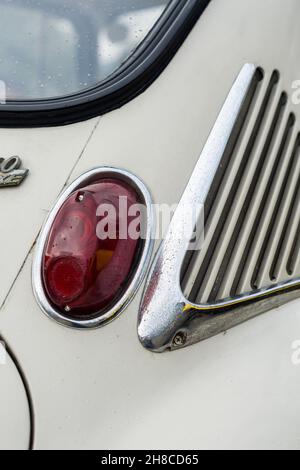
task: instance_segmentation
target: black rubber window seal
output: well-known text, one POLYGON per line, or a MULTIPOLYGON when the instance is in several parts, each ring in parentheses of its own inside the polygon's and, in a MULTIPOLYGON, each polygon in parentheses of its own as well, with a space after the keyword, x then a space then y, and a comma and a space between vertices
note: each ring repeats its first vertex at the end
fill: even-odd
POLYGON ((80 93, 56 99, 27 101, 9 101, 5 104, 0 105, 0 128, 26 128, 60 126, 83 121, 106 113, 122 106, 137 96, 150 86, 166 67, 186 38, 193 27, 209 4, 211 0, 171 0, 166 11, 146 38, 125 63, 113 74, 98 86, 80 93))

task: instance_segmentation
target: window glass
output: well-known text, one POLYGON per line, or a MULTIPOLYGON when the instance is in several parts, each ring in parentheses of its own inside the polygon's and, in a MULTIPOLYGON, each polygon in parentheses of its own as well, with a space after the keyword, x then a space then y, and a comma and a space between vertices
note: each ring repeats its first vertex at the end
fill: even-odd
POLYGON ((1 89, 5 90, 6 100, 28 100, 60 97, 80 92, 97 85, 105 79, 126 60, 143 40, 165 10, 169 0, 0 0, 0 75, 1 89))

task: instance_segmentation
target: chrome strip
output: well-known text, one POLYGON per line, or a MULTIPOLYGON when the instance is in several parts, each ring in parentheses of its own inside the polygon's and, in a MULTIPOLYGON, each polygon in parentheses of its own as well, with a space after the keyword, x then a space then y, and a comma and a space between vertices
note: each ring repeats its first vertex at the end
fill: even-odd
POLYGON ((214 127, 200 156, 195 168, 174 215, 165 238, 160 247, 151 269, 140 309, 138 321, 138 336, 143 346, 155 352, 186 346, 209 337, 257 315, 296 296, 294 289, 300 287, 300 279, 278 285, 252 293, 212 304, 198 305, 190 303, 183 294, 180 284, 180 272, 188 247, 189 242, 186 238, 178 239, 176 233, 182 233, 182 226, 185 219, 185 208, 191 205, 199 207, 204 205, 215 175, 246 98, 256 71, 255 64, 246 64, 242 69, 225 102, 214 127), (248 307, 249 301, 258 301, 255 309, 248 307), (266 297, 277 294, 275 299, 266 297))
POLYGON ((127 306, 132 300, 144 277, 151 258, 155 229, 155 223, 151 196, 145 184, 136 176, 126 170, 108 167, 100 167, 91 170, 83 174, 62 192, 45 222, 37 242, 32 270, 32 280, 34 295, 39 305, 46 315, 61 324, 68 327, 83 329, 87 329, 99 327, 108 323, 117 317, 127 306), (96 181, 100 177, 116 177, 125 181, 135 188, 141 196, 144 203, 147 209, 147 219, 146 236, 143 249, 140 260, 133 278, 122 298, 111 309, 101 316, 87 320, 79 320, 71 319, 56 311, 49 302, 45 294, 41 274, 43 253, 50 229, 61 206, 69 195, 77 189, 85 185, 96 181))

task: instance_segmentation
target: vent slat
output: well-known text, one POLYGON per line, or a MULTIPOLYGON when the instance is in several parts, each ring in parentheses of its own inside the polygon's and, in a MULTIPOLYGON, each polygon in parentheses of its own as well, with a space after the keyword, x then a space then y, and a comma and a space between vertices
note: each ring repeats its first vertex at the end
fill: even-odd
POLYGON ((288 275, 287 270, 282 273, 282 269, 284 266, 284 253, 288 251, 289 242, 292 238, 292 230, 293 222, 296 218, 300 207, 299 203, 300 199, 300 175, 298 177, 292 198, 289 206, 287 201, 286 205, 287 213, 285 217, 284 226, 280 237, 275 255, 272 264, 270 272, 270 279, 275 282, 279 280, 280 274, 288 275))
MULTIPOLYGON (((287 271, 290 276, 294 276, 294 275, 298 266, 298 271, 299 273, 300 267, 300 219, 297 228, 296 233, 293 240, 292 247, 288 260, 287 265, 287 271)), ((299 215, 298 218, 300 218, 299 215)))
POLYGON ((299 148, 300 140, 294 114, 290 112, 287 94, 281 89, 279 73, 275 70, 271 75, 257 76, 242 117, 218 171, 205 208, 205 238, 201 250, 188 254, 182 274, 182 287, 185 294, 190 301, 198 303, 211 303, 287 280, 300 274, 300 169, 299 148))
POLYGON ((195 252, 195 260, 192 271, 189 274, 190 283, 187 284, 186 292, 188 297, 193 301, 198 301, 201 296, 201 301, 207 301, 210 290, 206 298, 203 291, 206 283, 205 278, 209 273, 209 269, 212 265, 213 256, 216 252, 216 248, 221 236, 224 225, 232 206, 239 188, 239 183, 245 171, 252 151, 261 129, 274 88, 276 84, 276 78, 273 74, 269 81, 263 81, 257 91, 256 99, 248 119, 245 124, 245 128, 224 178, 224 183, 221 187, 216 197, 216 201, 212 215, 206 224, 205 233, 205 242, 200 252, 195 252))
POLYGON ((263 218, 265 208, 275 180, 280 164, 286 153, 287 147, 290 141, 295 118, 290 114, 284 129, 283 135, 279 131, 273 151, 273 156, 277 155, 274 161, 270 157, 269 164, 269 170, 271 169, 271 173, 266 169, 264 176, 266 180, 264 190, 257 202, 259 203, 258 207, 252 209, 256 211, 253 222, 251 227, 247 227, 245 230, 247 237, 247 229, 249 234, 248 239, 245 245, 243 253, 240 257, 239 265, 236 270, 232 275, 234 279, 232 285, 230 294, 233 295, 239 294, 251 290, 251 279, 249 279, 248 273, 253 271, 253 262, 255 259, 255 249, 257 253, 259 244, 257 237, 263 238, 262 221, 266 221, 265 217, 263 218), (252 269, 250 266, 252 260, 252 269))
MULTIPOLYGON (((273 261, 276 255, 277 249, 280 242, 280 238, 283 231, 285 222, 290 205, 292 204, 293 196, 298 181, 300 169, 299 148, 299 143, 297 138, 296 147, 292 158, 289 165, 280 191, 278 195, 273 218, 269 230, 269 236, 261 257, 261 263, 258 268, 256 277, 253 280, 253 286, 257 288, 270 284, 270 273, 273 261)), ((272 283, 276 281, 271 279, 272 283)))
POLYGON ((222 280, 223 273, 221 267, 224 258, 234 231, 237 226, 240 211, 259 162, 259 157, 263 152, 265 145, 265 133, 271 130, 273 123, 273 116, 278 108, 278 102, 281 94, 277 92, 278 75, 273 73, 268 84, 266 89, 261 90, 263 97, 260 109, 250 136, 245 135, 246 143, 246 148, 226 202, 226 220, 219 219, 218 237, 214 234, 215 245, 210 247, 211 258, 206 272, 196 298, 196 302, 214 302, 217 298, 217 290, 222 280))
MULTIPOLYGON (((224 258, 217 277, 217 282, 215 282, 214 287, 209 300, 214 301, 218 298, 230 297, 232 290, 232 279, 228 275, 227 270, 238 249, 238 242, 241 242, 243 239, 241 231, 245 223, 249 222, 253 224, 254 217, 251 213, 255 208, 258 203, 257 199, 260 195, 259 187, 261 182, 264 183, 264 178, 260 178, 266 175, 266 170, 265 165, 269 156, 270 149, 279 127, 287 99, 283 93, 280 97, 267 134, 267 138, 263 140, 262 150, 257 152, 257 160, 253 156, 253 162, 255 162, 255 167, 254 172, 247 173, 245 180, 241 182, 241 192, 244 196, 244 200, 241 204, 242 197, 240 197, 238 206, 239 214, 237 221, 224 258)), ((273 115, 270 112, 270 117, 273 115)))
POLYGON ((282 115, 277 123, 276 131, 273 135, 273 140, 269 149, 269 153, 257 179, 254 178, 254 184, 255 188, 253 189, 252 198, 247 210, 239 236, 236 241, 236 245, 223 281, 222 288, 219 292, 219 296, 234 296, 243 292, 251 290, 249 274, 249 270, 244 270, 255 239, 259 230, 261 235, 261 225, 263 209, 267 200, 279 160, 282 156, 282 152, 285 145, 290 128, 290 119, 288 119, 288 125, 282 115), (241 290, 239 286, 243 273, 245 274, 243 282, 243 289, 241 290))
POLYGON ((294 133, 291 128, 284 140, 277 156, 278 158, 274 167, 270 180, 270 184, 266 188, 265 196, 262 201, 257 217, 259 218, 256 233, 253 239, 244 267, 243 273, 239 281, 237 292, 241 293, 249 291, 255 288, 254 284, 258 269, 262 262, 263 253, 265 252, 267 243, 270 236, 270 229, 274 224, 277 199, 276 195, 280 192, 293 150, 295 139, 294 133))

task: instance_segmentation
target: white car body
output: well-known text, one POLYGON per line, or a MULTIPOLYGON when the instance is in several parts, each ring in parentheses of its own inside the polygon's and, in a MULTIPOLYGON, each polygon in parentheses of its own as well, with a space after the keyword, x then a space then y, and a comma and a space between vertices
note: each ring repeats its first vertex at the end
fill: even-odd
MULTIPOLYGON (((279 70, 283 88, 293 95, 292 83, 300 77, 299 47, 300 41, 299 21, 300 5, 297 0, 213 0, 165 70, 146 91, 119 109, 84 122, 64 126, 27 129, 0 129, 1 155, 19 155, 30 172, 22 186, 0 191, 1 228, 0 233, 1 258, 0 281, 0 335, 12 352, 26 381, 30 398, 30 406, 18 372, 9 356, 5 365, 0 365, 0 448, 27 449, 30 441, 33 449, 220 449, 300 449, 300 406, 298 396, 300 384, 300 300, 295 300, 215 337, 176 352, 155 354, 142 348, 137 335, 137 317, 143 286, 119 318, 100 329, 85 331, 66 328, 47 318, 40 309, 33 295, 31 273, 36 240, 44 220, 64 186, 89 169, 103 165, 126 169, 141 178, 149 188, 155 202, 173 204, 178 202, 232 85, 243 65, 250 62, 262 67, 268 77, 275 68, 279 70)), ((292 102, 288 105, 300 120, 300 107, 292 102)))

